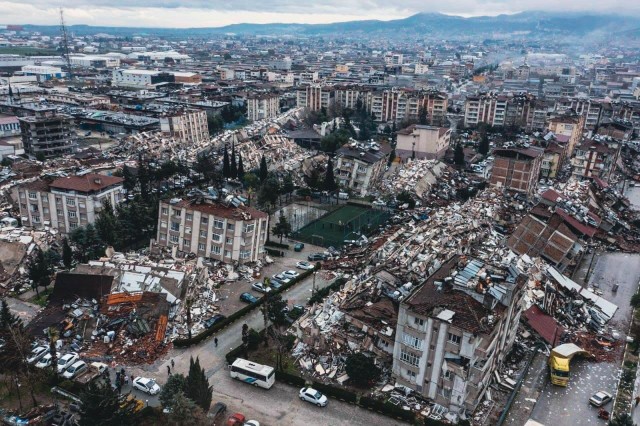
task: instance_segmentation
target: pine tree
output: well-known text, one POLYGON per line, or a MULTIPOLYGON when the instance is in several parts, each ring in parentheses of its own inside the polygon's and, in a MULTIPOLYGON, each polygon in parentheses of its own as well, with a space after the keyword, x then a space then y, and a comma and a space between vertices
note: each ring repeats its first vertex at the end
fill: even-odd
POLYGON ((326 172, 325 177, 323 184, 324 189, 327 191, 333 191, 337 189, 337 185, 335 179, 332 161, 333 160, 329 159, 326 172))
POLYGON ((454 151, 454 163, 457 165, 463 166, 465 163, 465 157, 463 148, 462 144, 459 143, 455 146, 454 151))
POLYGON ((165 385, 163 386, 159 396, 159 400, 164 408, 172 408, 175 396, 180 393, 184 392, 186 384, 186 378, 181 374, 172 374, 168 379, 165 385))
POLYGON ((104 203, 101 211, 99 212, 95 222, 95 226, 99 239, 107 245, 115 246, 117 241, 117 219, 110 201, 107 199, 104 203))
POLYGON ((237 169, 236 156, 235 149, 235 145, 232 145, 231 163, 230 166, 230 177, 236 179, 238 174, 237 169))
POLYGON ((231 175, 230 165, 228 152, 226 146, 225 147, 223 157, 223 177, 228 179, 231 175))
POLYGON ((478 152, 483 155, 486 155, 489 151, 489 140, 486 131, 481 132, 480 140, 478 146, 478 152))
POLYGON ((268 175, 268 170, 266 160, 264 156, 265 155, 263 155, 261 160, 259 174, 260 181, 263 182, 267 179, 268 175))
POLYGON ((272 229, 272 234, 280 238, 280 243, 282 244, 283 237, 289 235, 291 232, 292 228, 286 217, 281 213, 279 219, 275 226, 272 229))
POLYGON ((90 381, 80 395, 81 403, 81 416, 79 422, 79 426, 99 426, 132 425, 136 423, 136 416, 134 413, 134 404, 124 404, 121 407, 121 397, 111 385, 98 381, 90 381))
POLYGON ((122 176, 124 180, 123 183, 123 188, 128 192, 126 193, 132 192, 136 185, 136 179, 134 175, 132 174, 130 169, 128 166, 124 165, 122 171, 122 176))
POLYGON ((63 263, 65 267, 67 270, 71 269, 72 263, 72 259, 73 255, 72 250, 68 242, 67 238, 64 238, 63 241, 62 253, 63 263))
POLYGON ((204 370, 199 363, 199 357, 194 361, 191 357, 190 362, 189 373, 186 379, 185 390, 185 396, 193 401, 206 412, 209 410, 212 399, 212 386, 210 386, 204 370))
POLYGON ((240 151, 238 154, 238 166, 237 175, 238 179, 242 181, 244 178, 244 173, 245 175, 244 168, 241 153, 240 151))
POLYGON ((150 176, 151 174, 146 160, 142 157, 141 153, 138 158, 138 181, 140 185, 140 190, 142 194, 149 194, 149 186, 151 178, 150 176))

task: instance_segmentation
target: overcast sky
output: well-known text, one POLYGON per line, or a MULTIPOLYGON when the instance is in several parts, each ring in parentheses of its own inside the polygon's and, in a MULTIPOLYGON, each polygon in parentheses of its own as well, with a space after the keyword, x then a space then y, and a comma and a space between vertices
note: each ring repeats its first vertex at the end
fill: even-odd
POLYGON ((0 9, 3 15, 0 21, 5 24, 59 24, 58 6, 63 5, 65 9, 65 18, 68 24, 150 27, 213 27, 244 22, 259 23, 282 22, 309 23, 323 23, 363 19, 378 19, 385 20, 401 18, 421 11, 436 12, 465 16, 494 15, 505 13, 515 13, 527 10, 611 12, 640 15, 640 0, 455 0, 447 2, 440 0, 402 0, 393 2, 388 0, 238 0, 64 0, 56 4, 48 0, 0 0, 0 9))

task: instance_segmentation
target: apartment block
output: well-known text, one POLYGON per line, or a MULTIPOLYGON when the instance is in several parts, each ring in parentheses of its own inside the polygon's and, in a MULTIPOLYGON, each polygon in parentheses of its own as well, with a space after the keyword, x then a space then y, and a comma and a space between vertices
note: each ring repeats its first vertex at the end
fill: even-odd
POLYGON ((399 384, 411 389, 458 414, 473 412, 483 398, 495 374, 509 353, 517 333, 519 319, 523 309, 522 299, 526 278, 513 267, 495 266, 480 260, 456 255, 445 262, 416 290, 400 304, 393 355, 393 375, 399 384))
POLYGON ((331 87, 324 87, 320 85, 308 85, 296 91, 297 99, 297 107, 302 108, 307 108, 313 111, 317 111, 324 107, 324 108, 328 108, 330 104, 333 100, 334 92, 331 87))
POLYGON ((495 158, 491 174, 490 183, 499 188, 530 194, 534 193, 538 182, 544 150, 536 147, 527 147, 525 148, 511 148, 497 149, 492 152, 495 158))
POLYGON ((75 146, 74 120, 72 116, 58 113, 54 108, 44 108, 42 109, 33 111, 34 115, 19 118, 23 144, 25 152, 29 157, 34 158, 40 154, 47 158, 51 158, 71 153, 75 146))
POLYGON ((415 158, 424 159, 442 159, 450 145, 451 132, 451 128, 446 128, 422 125, 412 125, 397 132, 397 136, 396 155, 403 159, 412 158, 415 154, 415 158))
POLYGON ((567 136, 569 138, 567 144, 567 156, 571 157, 577 144, 580 140, 584 129, 586 116, 568 111, 564 113, 550 118, 549 117, 547 129, 557 135, 567 136))
POLYGON ((206 111, 200 110, 186 110, 174 115, 160 117, 160 128, 163 133, 185 143, 200 143, 208 141, 210 138, 208 128, 207 115, 206 111))
POLYGON ((275 117, 279 114, 280 108, 280 97, 276 94, 263 94, 261 95, 255 95, 247 98, 247 117, 249 120, 256 121, 275 117))
POLYGON ((492 93, 487 93, 467 97, 465 101, 465 106, 464 127, 474 127, 481 123, 497 127, 512 126, 534 128, 535 108, 536 101, 534 96, 529 94, 515 95, 499 95, 492 93))
POLYGON ((575 149, 575 156, 570 160, 573 167, 572 174, 577 177, 582 178, 598 178, 607 182, 615 170, 621 147, 621 145, 618 141, 586 139, 575 149))
POLYGON ((336 151, 337 160, 334 171, 336 178, 340 185, 351 189, 356 193, 362 196, 366 196, 369 189, 378 183, 384 173, 390 148, 386 145, 376 149, 347 145, 336 151))
POLYGON ((160 202, 159 210, 157 243, 161 246, 170 247, 175 247, 180 251, 225 262, 237 261, 242 262, 253 262, 262 258, 268 230, 268 215, 253 208, 240 205, 232 200, 228 203, 214 201, 201 198, 191 199, 173 199, 160 202))
POLYGON ((17 201, 24 226, 36 228, 50 227, 63 234, 67 234, 77 228, 95 223, 97 215, 108 200, 113 208, 123 200, 123 178, 92 173, 81 176, 62 177, 49 182, 41 179, 18 186, 13 189, 13 198, 17 201))
POLYGON ((114 69, 112 75, 112 86, 134 88, 153 88, 160 84, 175 83, 176 79, 173 73, 164 72, 153 70, 129 69, 114 69))
POLYGON ((377 122, 399 122, 406 118, 418 118, 421 109, 424 109, 427 115, 428 124, 433 125, 443 124, 446 117, 446 112, 448 104, 448 99, 446 94, 435 91, 416 91, 393 88, 379 91, 368 92, 366 97, 365 106, 368 112, 372 113, 377 122))

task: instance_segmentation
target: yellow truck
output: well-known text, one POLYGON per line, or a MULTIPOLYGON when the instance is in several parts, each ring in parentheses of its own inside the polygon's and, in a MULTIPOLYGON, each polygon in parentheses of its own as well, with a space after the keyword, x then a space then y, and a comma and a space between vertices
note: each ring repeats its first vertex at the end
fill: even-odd
POLYGON ((550 379, 552 384, 560 386, 567 386, 569 380, 570 364, 573 357, 577 355, 587 355, 588 353, 578 346, 572 343, 567 343, 558 346, 552 350, 548 362, 550 370, 550 379))

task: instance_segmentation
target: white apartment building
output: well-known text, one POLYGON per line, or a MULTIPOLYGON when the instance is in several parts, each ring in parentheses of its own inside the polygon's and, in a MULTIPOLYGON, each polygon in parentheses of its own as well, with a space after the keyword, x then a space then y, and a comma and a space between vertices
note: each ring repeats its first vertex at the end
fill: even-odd
POLYGON ((422 159, 442 159, 450 145, 451 132, 451 128, 446 128, 422 125, 412 125, 397 132, 397 139, 396 152, 397 156, 403 159, 411 158, 415 153, 415 158, 422 159))
POLYGON ((208 128, 207 115, 206 111, 198 110, 184 111, 176 115, 160 117, 160 128, 163 133, 185 143, 203 143, 210 139, 208 128))
POLYGON ((21 133, 20 122, 16 116, 0 115, 0 137, 6 137, 20 135, 21 133))
POLYGON ((70 61, 72 66, 76 66, 86 68, 115 68, 120 66, 120 58, 116 56, 96 55, 75 55, 70 57, 70 61))
POLYGON ((250 207, 227 205, 213 201, 172 199, 160 202, 159 211, 157 244, 167 247, 177 247, 178 250, 229 263, 234 261, 245 262, 255 262, 263 257, 269 222, 267 214, 250 207))
POLYGON ((275 94, 264 94, 260 95, 250 96, 247 100, 247 117, 249 120, 256 121, 275 117, 279 114, 280 108, 280 97, 275 94))
POLYGON ((124 198, 122 185, 123 179, 119 177, 109 176, 91 173, 83 176, 75 176, 59 178, 49 182, 41 179, 14 187, 12 193, 13 197, 18 203, 23 226, 37 228, 50 227, 63 234, 67 234, 77 228, 95 223, 97 215, 107 200, 109 200, 113 208, 124 198))
POLYGON ((297 108, 307 108, 313 111, 319 110, 323 107, 328 108, 331 102, 334 93, 332 88, 319 85, 310 85, 297 90, 297 108))
POLYGON ((129 69, 114 69, 112 75, 112 86, 135 88, 151 88, 162 83, 173 83, 175 80, 175 75, 168 73, 164 73, 160 71, 151 70, 129 69))
POLYGON ((388 155, 390 151, 389 146, 384 146, 377 150, 365 149, 361 149, 357 147, 347 145, 337 150, 336 154, 337 160, 334 170, 334 174, 338 183, 342 186, 350 189, 357 194, 361 196, 367 195, 369 189, 373 187, 381 179, 386 167, 388 155))

